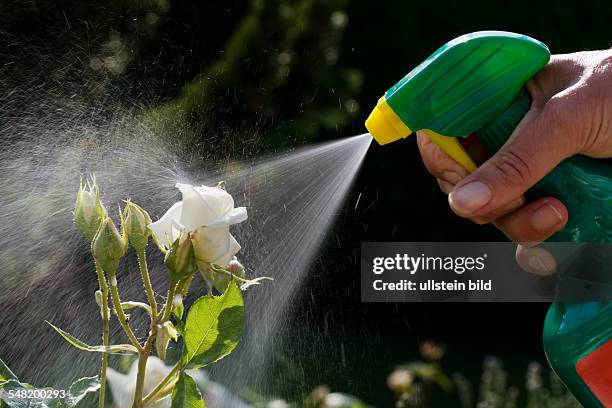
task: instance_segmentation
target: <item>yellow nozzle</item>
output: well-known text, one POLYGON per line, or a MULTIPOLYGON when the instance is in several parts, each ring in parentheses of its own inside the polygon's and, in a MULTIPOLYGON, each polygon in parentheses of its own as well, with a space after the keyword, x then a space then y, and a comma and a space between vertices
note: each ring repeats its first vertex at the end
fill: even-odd
POLYGON ((370 114, 365 123, 366 128, 369 132, 380 145, 387 144, 402 138, 409 136, 412 132, 388 104, 383 96, 378 101, 377 105, 370 114))

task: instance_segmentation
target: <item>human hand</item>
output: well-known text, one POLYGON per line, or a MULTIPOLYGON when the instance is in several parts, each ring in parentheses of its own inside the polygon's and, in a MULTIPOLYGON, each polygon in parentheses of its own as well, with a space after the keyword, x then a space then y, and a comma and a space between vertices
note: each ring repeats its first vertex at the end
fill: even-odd
POLYGON ((612 50, 585 52, 553 56, 550 63, 526 83, 533 100, 532 107, 506 143, 497 153, 471 174, 446 154, 422 132, 417 132, 418 144, 425 166, 437 178, 442 190, 449 195, 449 204, 455 213, 481 224, 492 222, 512 240, 518 242, 542 242, 566 225, 568 217, 567 209, 559 199, 545 196, 527 204, 523 194, 539 181, 563 160, 578 153, 597 158, 612 157, 612 50))
MULTIPOLYGON (((423 132, 417 132, 418 144, 425 166, 437 178, 441 189, 449 195, 449 203, 454 213, 480 224, 492 223, 514 242, 537 243, 545 240, 565 226, 568 219, 567 209, 561 201, 552 197, 543 197, 529 203, 525 202, 524 193, 539 181, 563 160, 578 153, 597 158, 612 157, 612 51, 606 50, 552 56, 549 64, 525 84, 533 99, 531 108, 504 146, 492 157, 471 174, 438 147, 423 132)), ((526 270, 537 273, 551 273, 557 268, 554 258, 541 249, 518 246, 517 261, 526 270)))

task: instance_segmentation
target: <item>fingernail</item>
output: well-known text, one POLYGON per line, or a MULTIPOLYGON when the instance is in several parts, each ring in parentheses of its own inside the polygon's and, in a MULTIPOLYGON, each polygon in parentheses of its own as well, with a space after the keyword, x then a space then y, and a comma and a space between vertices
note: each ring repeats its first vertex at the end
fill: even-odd
POLYGON ((549 274, 555 271, 555 265, 550 265, 543 259, 537 255, 531 255, 528 260, 529 267, 531 268, 533 273, 549 274))
POLYGON ((481 182, 475 181, 462 186, 450 193, 449 198, 449 203, 456 211, 463 213, 471 213, 476 211, 488 203, 492 197, 492 193, 488 186, 481 182))
POLYGON ((536 210, 531 219, 532 227, 537 230, 542 231, 548 230, 557 225, 563 221, 563 216, 555 207, 550 204, 545 204, 536 210))
POLYGON ((442 172, 441 178, 449 183, 454 185, 458 183, 463 178, 460 174, 453 171, 447 170, 446 170, 442 172))

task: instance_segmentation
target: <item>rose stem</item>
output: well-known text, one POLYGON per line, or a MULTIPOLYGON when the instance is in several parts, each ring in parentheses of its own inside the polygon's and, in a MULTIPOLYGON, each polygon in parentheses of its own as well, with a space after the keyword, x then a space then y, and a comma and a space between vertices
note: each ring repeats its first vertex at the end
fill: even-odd
POLYGON ((137 375, 136 387, 134 395, 134 400, 132 408, 142 408, 144 405, 143 396, 143 392, 147 361, 156 336, 157 330, 169 319, 173 304, 173 299, 176 291, 177 283, 171 282, 168 292, 165 306, 164 307, 164 312, 162 318, 157 323, 153 325, 144 347, 139 352, 138 372, 137 375))
POLYGON ((151 310, 152 327, 155 323, 157 318, 157 306, 149 275, 147 263, 145 249, 137 252, 140 271, 143 283, 151 310))
POLYGON ((170 317, 171 312, 173 308, 172 309, 172 304, 175 296, 177 287, 181 282, 180 280, 178 283, 171 282, 171 284, 167 294, 166 302, 161 311, 163 314, 159 321, 160 326, 167 321, 170 317))
POLYGON ((151 330, 143 348, 139 353, 138 370, 136 386, 132 408, 140 408, 144 407, 144 401, 142 400, 144 387, 144 383, 146 370, 147 361, 156 337, 157 332, 159 325, 153 324, 151 330))
MULTIPOLYGON (((109 319, 108 296, 108 288, 104 274, 101 268, 96 263, 96 270, 98 277, 99 285, 102 296, 101 305, 102 328, 103 332, 102 338, 104 347, 108 347, 110 343, 109 338, 109 319)), ((106 374, 108 362, 108 352, 103 352, 101 357, 100 380, 99 403, 99 408, 105 408, 105 403, 106 379, 106 374)))
POLYGON ((119 295, 117 288, 116 271, 109 273, 110 289, 111 297, 113 301, 114 307, 116 313, 121 326, 128 337, 134 346, 138 349, 139 353, 142 352, 143 348, 134 334, 131 328, 127 322, 127 318, 122 307, 119 295))

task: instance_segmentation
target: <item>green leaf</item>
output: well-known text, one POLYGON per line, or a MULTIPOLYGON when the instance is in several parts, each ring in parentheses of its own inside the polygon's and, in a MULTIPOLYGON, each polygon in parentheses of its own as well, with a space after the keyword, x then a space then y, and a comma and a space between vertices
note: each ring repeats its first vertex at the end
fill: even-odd
POLYGON ((2 382, 8 380, 18 380, 17 376, 12 372, 4 362, 0 359, 0 382, 2 382))
POLYGON ((91 393, 95 393, 99 390, 100 386, 100 382, 98 376, 92 377, 85 377, 77 380, 70 386, 69 390, 70 398, 67 398, 62 406, 69 408, 77 406, 81 401, 91 393))
POLYGON ((22 398, 9 398, 9 390, 16 390, 33 388, 28 384, 19 382, 17 379, 11 379, 6 381, 0 382, 0 407, 19 408, 49 408, 46 404, 41 401, 35 401, 22 398))
POLYGON ((33 387, 29 384, 20 382, 4 363, 0 359, 0 408, 8 407, 11 408, 75 408, 88 394, 97 392, 100 387, 98 376, 81 378, 73 383, 70 387, 65 398, 50 398, 42 399, 20 398, 9 398, 9 390, 31 389, 33 387))
POLYGON ((205 408, 206 406, 199 390, 194 380, 183 371, 179 377, 172 394, 172 401, 171 408, 205 408))
POLYGON ((244 319, 244 304, 241 292, 236 284, 232 282, 222 296, 213 296, 209 295, 201 297, 191 306, 186 320, 184 338, 186 349, 183 359, 185 365, 189 364, 192 368, 200 368, 219 360, 229 354, 236 346, 242 334, 244 319))
POLYGON ((128 344, 112 345, 106 347, 101 345, 99 346, 91 346, 87 344, 73 336, 69 333, 61 329, 46 321, 52 328, 56 331, 67 341, 72 345, 78 349, 83 351, 94 352, 106 352, 115 354, 130 353, 138 353, 138 350, 133 346, 128 344))
POLYGON ((10 380, 0 383, 0 407, 19 408, 75 408, 88 394, 97 392, 100 386, 99 382, 97 377, 87 377, 76 381, 71 385, 65 398, 45 398, 41 399, 35 398, 9 398, 9 390, 15 391, 23 389, 32 389, 31 385, 20 382, 16 380, 10 380))

